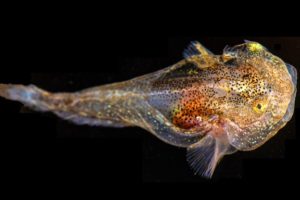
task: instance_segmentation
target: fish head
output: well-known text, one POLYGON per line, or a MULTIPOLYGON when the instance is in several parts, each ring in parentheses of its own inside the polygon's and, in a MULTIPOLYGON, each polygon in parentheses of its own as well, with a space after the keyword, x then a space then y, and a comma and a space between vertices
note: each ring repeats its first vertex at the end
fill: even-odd
POLYGON ((231 63, 237 78, 231 79, 225 83, 230 87, 229 97, 224 105, 226 123, 225 128, 230 144, 240 151, 247 151, 255 149, 262 145, 279 131, 292 117, 294 110, 296 92, 297 74, 295 67, 286 63, 278 57, 274 55, 259 43, 255 42, 246 41, 246 43, 229 48, 225 48, 221 57, 225 63, 231 63))

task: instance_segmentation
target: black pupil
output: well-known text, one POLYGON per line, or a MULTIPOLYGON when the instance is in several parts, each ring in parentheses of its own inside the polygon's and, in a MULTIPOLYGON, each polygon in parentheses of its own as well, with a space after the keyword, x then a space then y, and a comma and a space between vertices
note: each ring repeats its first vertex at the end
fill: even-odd
POLYGON ((257 107, 259 109, 261 109, 261 104, 258 104, 257 107))

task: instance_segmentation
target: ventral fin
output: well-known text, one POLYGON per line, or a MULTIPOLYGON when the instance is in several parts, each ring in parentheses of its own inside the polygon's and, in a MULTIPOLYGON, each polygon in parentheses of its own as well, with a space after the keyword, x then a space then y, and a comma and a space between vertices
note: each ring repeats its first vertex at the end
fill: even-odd
POLYGON ((184 51, 183 54, 184 58, 189 58, 193 56, 208 55, 213 55, 213 53, 212 53, 201 44, 197 41, 192 41, 184 51))
POLYGON ((193 170, 194 170, 195 174, 198 174, 206 178, 211 178, 218 163, 221 160, 224 155, 232 153, 236 151, 227 141, 222 141, 222 139, 216 139, 212 136, 210 135, 206 135, 205 137, 198 142, 190 146, 187 150, 187 160, 193 170))

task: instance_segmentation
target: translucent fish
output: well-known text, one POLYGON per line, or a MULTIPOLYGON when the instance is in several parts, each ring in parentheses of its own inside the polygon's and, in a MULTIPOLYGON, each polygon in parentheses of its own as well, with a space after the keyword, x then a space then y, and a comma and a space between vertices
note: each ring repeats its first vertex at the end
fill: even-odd
POLYGON ((242 44, 225 48, 222 55, 215 55, 205 48, 198 42, 192 42, 184 52, 184 59, 173 65, 162 70, 126 81, 96 87, 73 93, 53 93, 45 91, 33 85, 26 86, 20 85, 0 84, 0 96, 11 100, 18 101, 29 107, 38 111, 50 111, 62 118, 78 124, 85 124, 97 126, 119 127, 136 126, 146 129, 158 138, 167 143, 175 146, 187 148, 187 159, 195 173, 207 177, 211 177, 219 161, 226 155, 239 151, 251 151, 262 145, 279 131, 291 118, 294 112, 297 78, 297 70, 291 65, 287 64, 277 57, 270 53, 267 49, 257 42, 246 41, 242 44))

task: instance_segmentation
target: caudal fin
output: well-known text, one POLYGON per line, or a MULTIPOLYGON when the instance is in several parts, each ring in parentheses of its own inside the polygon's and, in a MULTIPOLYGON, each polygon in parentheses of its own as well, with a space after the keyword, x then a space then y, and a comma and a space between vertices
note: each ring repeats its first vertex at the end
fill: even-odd
POLYGON ((22 103, 27 106, 43 111, 44 110, 48 110, 48 106, 47 106, 46 102, 43 102, 42 97, 48 94, 44 91, 40 89, 33 85, 26 86, 22 85, 6 84, 0 84, 0 96, 9 100, 17 101, 22 103))
MULTIPOLYGON (((112 119, 98 119, 97 117, 89 116, 83 112, 85 109, 85 105, 88 109, 89 103, 86 103, 84 106, 80 105, 80 100, 78 100, 79 104, 77 106, 73 104, 76 98, 73 97, 71 93, 51 93, 43 90, 33 85, 26 86, 22 85, 4 84, 0 84, 0 96, 9 100, 17 101, 23 103, 25 106, 37 111, 49 111, 64 119, 80 125, 86 124, 93 125, 109 126, 120 127, 128 126, 128 124, 121 122, 115 121, 112 119)), ((80 99, 80 97, 77 98, 80 99)))

